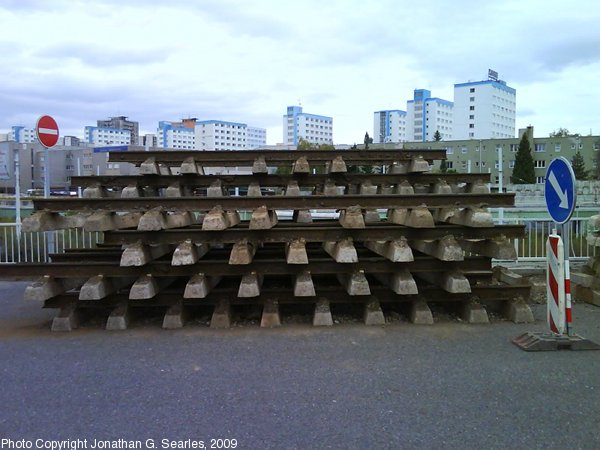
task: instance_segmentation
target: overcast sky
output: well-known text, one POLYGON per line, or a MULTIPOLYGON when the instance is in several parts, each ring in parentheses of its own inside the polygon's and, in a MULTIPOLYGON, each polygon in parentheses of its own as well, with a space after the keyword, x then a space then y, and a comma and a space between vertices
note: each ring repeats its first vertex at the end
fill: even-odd
POLYGON ((123 115, 140 122, 141 132, 155 132, 159 120, 176 120, 186 117, 235 121, 266 128, 268 144, 282 142, 282 117, 288 105, 301 104, 306 112, 334 117, 334 144, 362 142, 365 131, 373 133, 373 112, 382 109, 404 109, 415 88, 431 89, 432 95, 453 101, 453 84, 486 79, 488 67, 497 70, 501 78, 517 90, 517 128, 534 124, 536 136, 544 136, 561 126, 578 133, 600 135, 600 8, 596 1, 490 1, 312 0, 292 1, 106 0, 102 1, 52 0, 0 0, 0 131, 7 131, 13 124, 33 127, 40 114, 54 115, 63 134, 82 136, 84 126, 113 115, 123 115))

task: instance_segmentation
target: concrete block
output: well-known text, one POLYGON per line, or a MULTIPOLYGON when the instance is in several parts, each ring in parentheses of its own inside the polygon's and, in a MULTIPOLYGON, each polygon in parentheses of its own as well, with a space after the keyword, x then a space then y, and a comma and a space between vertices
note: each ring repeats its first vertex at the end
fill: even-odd
POLYGON ((468 192, 474 194, 486 194, 490 193, 490 189, 486 183, 484 183, 482 179, 478 179, 471 183, 468 189, 468 192))
POLYGON ((120 304, 112 310, 107 320, 105 329, 109 331, 119 331, 126 330, 128 326, 130 318, 129 308, 127 304, 120 304))
POLYGON ((325 299, 321 298, 316 304, 313 319, 313 326, 333 326, 333 321, 331 313, 329 301, 325 299))
POLYGON ((463 304, 461 310, 461 318, 465 321, 469 323, 476 324, 488 324, 489 320, 487 312, 484 306, 479 303, 469 302, 463 304))
POLYGON ((414 295, 418 294, 418 288, 416 282, 411 273, 407 269, 403 269, 393 273, 390 276, 390 287, 396 294, 401 295, 414 295))
POLYGON ((323 188, 323 195, 328 196, 334 196, 338 195, 338 190, 336 185, 334 181, 327 179, 323 188))
POLYGON ((572 289, 573 289, 573 298, 578 301, 583 301, 591 304, 596 306, 600 306, 600 289, 595 289, 582 286, 578 285, 574 285, 572 289))
POLYGON ((180 228, 186 227, 192 225, 196 223, 195 217, 193 213, 188 211, 172 211, 165 214, 166 226, 167 229, 180 228))
POLYGON ((142 231, 159 231, 167 228, 167 223, 164 211, 161 206, 150 210, 143 214, 138 224, 137 230, 142 231))
POLYGON ((221 277, 209 277, 202 273, 199 273, 190 278, 185 288, 183 298, 206 298, 210 292, 213 287, 216 286, 221 279, 221 277))
POLYGON ((226 300, 220 300, 215 306, 211 320, 210 327, 218 329, 230 328, 231 324, 231 308, 230 303, 226 300))
POLYGON ((185 158, 180 167, 180 174, 185 175, 185 174, 202 175, 204 174, 202 167, 196 163, 193 157, 185 158))
POLYGON ((409 173, 410 163, 407 161, 398 161, 400 162, 395 162, 390 166, 389 171, 390 174, 405 174, 409 173))
POLYGON ((264 328, 268 328, 279 327, 281 324, 278 301, 276 300, 267 300, 264 304, 261 318, 261 322, 260 326, 264 328))
POLYGON ((502 260, 506 260, 517 261, 517 254, 513 244, 508 238, 501 236, 497 238, 482 240, 461 240, 460 244, 464 250, 484 256, 502 260))
POLYGON ((491 213, 484 209, 480 208, 463 208, 447 219, 447 221, 451 223, 472 227, 493 227, 493 222, 491 213))
POLYGON ((436 183, 435 183, 433 191, 434 194, 453 194, 452 189, 450 185, 448 184, 446 180, 441 179, 436 183))
MULTIPOLYGON (((114 220, 115 213, 110 212, 106 211, 98 211, 88 216, 84 224, 84 231, 106 231, 110 230, 117 229, 117 226, 114 220)), ((24 222, 24 230, 25 228, 25 220, 24 222)))
POLYGON ((277 215, 275 210, 268 210, 266 206, 263 205, 253 211, 252 215, 250 220, 249 229, 269 229, 277 224, 277 215))
POLYGON ((501 266, 497 266, 493 268, 494 276, 498 281, 505 283, 509 285, 521 285, 526 284, 524 278, 520 275, 513 271, 507 268, 501 266))
POLYGON ((310 172, 310 166, 306 156, 300 156, 294 163, 292 169, 292 173, 296 173, 309 174, 310 172))
POLYGON ((83 189, 82 193, 82 197, 85 198, 98 198, 107 197, 106 192, 104 188, 100 184, 96 184, 94 185, 88 186, 83 189))
POLYGON ((365 180, 360 186, 359 191, 359 195, 376 195, 377 193, 377 185, 374 185, 371 180, 365 180))
POLYGON ((202 230, 225 230, 230 226, 229 221, 226 214, 221 207, 222 206, 217 205, 206 214, 203 220, 202 225, 202 230))
POLYGON ((439 208, 433 210, 433 216, 435 221, 440 222, 449 222, 452 217, 456 215, 460 214, 460 209, 452 207, 450 208, 439 208))
POLYGON ((409 172, 429 172, 430 168, 429 163, 421 156, 419 156, 410 160, 409 172))
POLYGON ((505 302, 504 312, 507 318, 515 323, 534 323, 535 321, 532 311, 528 304, 521 299, 510 301, 505 302))
POLYGON ((343 156, 336 156, 331 162, 329 168, 329 173, 346 173, 347 169, 346 164, 342 157, 343 156))
POLYGON ((309 297, 316 296, 316 294, 313 282, 310 271, 305 270, 296 275, 294 283, 294 296, 299 297, 309 297))
POLYGON ((62 308, 61 309, 57 316, 53 319, 51 327, 51 332, 68 332, 78 328, 80 321, 80 314, 76 307, 76 303, 72 303, 62 308))
POLYGON ((594 275, 581 272, 571 272, 570 275, 572 284, 577 285, 582 287, 591 288, 595 285, 596 278, 594 275))
POLYGON ((313 221, 311 213, 312 212, 308 209, 301 209, 297 210, 294 210, 293 217, 294 222, 299 223, 312 223, 313 221))
POLYGON ((434 323, 432 313, 426 302, 422 300, 418 300, 413 302, 411 306, 410 319, 413 324, 422 325, 430 325, 434 323))
POLYGON ((171 264, 172 266, 193 265, 210 250, 210 245, 205 243, 196 244, 192 243, 191 238, 178 245, 173 254, 171 264))
MULTIPOLYGON (((129 213, 117 213, 112 215, 112 219, 115 229, 136 228, 143 214, 139 212, 131 212, 129 213)), ((90 231, 96 231, 94 230, 87 230, 90 231)), ((87 220, 86 223, 87 226, 87 220)))
POLYGON ((248 187, 247 196, 252 197, 261 197, 262 195, 260 184, 257 182, 251 182, 248 187))
POLYGON ((413 240, 410 245, 414 249, 443 261, 464 261, 464 252, 462 248, 454 238, 452 235, 447 235, 440 239, 436 240, 413 240))
POLYGON ((254 160, 252 168, 252 172, 253 174, 268 173, 268 170, 266 162, 264 158, 265 157, 259 157, 254 160))
POLYGON ((229 260, 229 265, 246 265, 251 263, 255 254, 256 250, 256 244, 249 242, 245 239, 244 239, 233 244, 229 260))
POLYGON ((158 165, 154 157, 150 157, 140 164, 139 169, 140 176, 141 175, 159 175, 160 173, 158 165))
POLYGON ((339 218, 339 223, 345 228, 365 228, 365 222, 362 214, 362 210, 360 206, 351 206, 346 209, 340 211, 339 218))
POLYGON ((59 229, 58 220, 58 214, 45 211, 35 211, 31 216, 23 218, 22 225, 22 232, 32 232, 49 231, 59 229))
POLYGON ((285 195, 288 196, 300 196, 300 188, 297 181, 293 180, 290 180, 287 185, 286 189, 285 190, 285 195))
POLYGON ((39 278, 24 290, 24 300, 29 301, 44 301, 54 297, 63 293, 65 290, 60 281, 48 275, 39 278))
POLYGON ((207 189, 207 197, 222 197, 226 195, 226 192, 220 179, 213 181, 207 189))
POLYGON ((240 223, 240 219, 239 212, 236 210, 225 211, 226 218, 229 225, 229 227, 231 227, 235 226, 240 223))
POLYGON ((304 239, 297 239, 289 243, 286 244, 286 260, 287 264, 308 264, 308 258, 306 250, 306 243, 304 239))
POLYGON ((419 272, 418 277, 423 279, 434 285, 438 286, 450 293, 470 293, 471 291, 470 285, 468 279, 459 270, 452 270, 452 271, 440 273, 438 272, 419 272))
POLYGON ((251 271, 251 272, 244 274, 241 280, 238 291, 238 297, 245 298, 255 297, 260 296, 260 291, 262 284, 263 280, 263 276, 255 271, 251 271))
POLYGON ((430 192, 430 185, 428 184, 419 183, 415 183, 413 187, 414 187, 415 194, 429 194, 430 192))
POLYGON ((323 243, 323 248, 336 262, 341 263, 354 263, 358 262, 358 258, 356 250, 353 244, 352 238, 346 238, 338 242, 331 241, 327 241, 323 243))
POLYGON ((432 228, 435 226, 432 214, 427 207, 425 205, 414 208, 412 208, 408 214, 405 224, 407 226, 415 228, 432 228))
POLYGON ((121 255, 120 264, 121 267, 137 266, 142 266, 153 260, 161 257, 171 251, 171 247, 167 245, 162 244, 154 246, 146 245, 139 242, 132 244, 128 244, 121 255))
POLYGON ((165 164, 161 163, 159 163, 158 166, 159 171, 159 175, 172 175, 172 173, 170 167, 165 164))
POLYGON ((408 262, 414 260, 412 250, 408 244, 406 238, 402 237, 392 241, 367 241, 363 243, 364 246, 374 252, 394 262, 408 262))
POLYGON ((185 307, 181 303, 177 303, 170 306, 167 310, 163 319, 162 329, 177 329, 182 328, 185 324, 187 318, 186 311, 185 307))
POLYGON ((370 326, 385 325, 385 318, 383 312, 377 299, 371 299, 365 303, 364 316, 364 324, 370 326))
POLYGON ((350 274, 337 274, 337 278, 342 285, 350 296, 357 296, 370 295, 371 293, 368 281, 365 275, 364 270, 357 270, 350 274))
POLYGON ((159 293, 160 289, 157 279, 150 274, 146 274, 140 276, 134 283, 130 290, 129 295, 129 300, 148 299, 153 298, 159 293))
POLYGON ((97 275, 87 280, 80 290, 79 295, 79 300, 99 300, 116 291, 116 289, 111 279, 106 277, 103 275, 97 275))
POLYGON ((387 214, 387 221, 397 224, 403 225, 406 223, 408 216, 408 209, 404 208, 398 208, 394 209, 388 209, 387 214))
POLYGON ((121 198, 136 198, 141 197, 141 192, 137 185, 138 184, 130 184, 122 189, 120 194, 121 198))

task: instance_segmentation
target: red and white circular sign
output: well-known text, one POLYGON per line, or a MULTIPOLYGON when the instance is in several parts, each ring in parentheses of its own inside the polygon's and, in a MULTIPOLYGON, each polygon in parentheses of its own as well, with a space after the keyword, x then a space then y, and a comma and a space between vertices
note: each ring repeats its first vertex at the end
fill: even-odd
POLYGON ((56 121, 51 116, 45 115, 39 118, 36 125, 36 131, 39 142, 45 147, 48 148, 52 147, 57 144, 59 137, 59 129, 56 121))

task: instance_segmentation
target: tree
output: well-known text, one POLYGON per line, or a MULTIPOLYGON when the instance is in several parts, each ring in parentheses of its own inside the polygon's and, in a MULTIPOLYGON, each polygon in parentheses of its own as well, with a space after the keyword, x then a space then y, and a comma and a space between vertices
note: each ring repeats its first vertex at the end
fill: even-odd
POLYGON ((373 138, 370 137, 367 131, 365 134, 364 141, 365 149, 368 149, 369 145, 369 144, 373 143, 373 138))
POLYGON ((442 140, 442 137, 439 131, 440 130, 436 130, 436 132, 434 134, 434 141, 438 142, 442 140))
POLYGON ((534 167, 534 162, 531 153, 531 147, 526 134, 523 134, 519 146, 518 151, 516 155, 515 162, 511 179, 514 184, 532 184, 536 182, 534 167))
POLYGON ((306 140, 304 138, 300 137, 297 147, 297 150, 309 150, 314 148, 313 144, 312 144, 306 140))
POLYGON ((570 135, 569 129, 563 128, 562 127, 557 130, 554 131, 549 134, 549 137, 566 137, 570 135))
POLYGON ((442 173, 446 173, 448 169, 447 163, 445 158, 441 161, 440 168, 440 172, 442 173))
POLYGON ((574 173, 577 180, 584 180, 588 178, 588 172, 585 168, 585 163, 584 159, 579 150, 575 154, 571 162, 574 173))

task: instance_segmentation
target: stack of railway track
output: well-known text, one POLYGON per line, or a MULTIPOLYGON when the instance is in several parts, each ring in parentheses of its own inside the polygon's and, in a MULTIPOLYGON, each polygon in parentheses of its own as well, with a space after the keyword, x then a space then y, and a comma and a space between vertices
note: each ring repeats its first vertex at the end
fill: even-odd
POLYGON ((75 227, 104 232, 104 243, 93 250, 71 250, 53 255, 51 264, 18 264, 2 270, 8 275, 41 277, 25 290, 25 298, 43 301, 46 307, 61 309, 52 326, 55 331, 75 328, 82 314, 92 311, 107 313, 107 329, 125 329, 132 314, 150 309, 162 311, 164 328, 180 328, 196 308, 212 308, 211 327, 229 327, 238 304, 262 306, 261 326, 276 326, 281 323, 280 304, 300 304, 313 306, 313 325, 332 325, 331 304, 360 303, 366 324, 385 324, 382 306, 403 304, 414 323, 433 323, 431 303, 451 305, 468 322, 488 322, 486 307, 504 311, 517 321, 529 288, 524 285, 506 285, 493 278, 491 258, 517 259, 511 238, 524 236, 523 226, 494 225, 488 207, 511 207, 515 194, 489 192, 489 174, 431 174, 431 162, 445 158, 444 150, 393 150, 371 149, 324 151, 129 151, 109 153, 109 162, 134 164, 139 168, 136 176, 73 177, 72 184, 84 189, 81 198, 34 199, 35 213, 24 222, 24 230, 41 231, 75 227), (383 173, 352 173, 355 166, 383 166, 383 173), (219 172, 228 167, 248 167, 248 174, 225 175, 219 172), (336 213, 336 218, 320 220, 315 217, 322 212, 336 213), (286 211, 292 220, 277 219, 286 211))
POLYGON ((582 266, 580 272, 575 272, 570 275, 574 286, 574 298, 577 300, 582 300, 593 305, 600 306, 600 251, 596 250, 600 247, 600 215, 594 215, 589 218, 588 227, 588 233, 586 237, 587 244, 595 249, 594 255, 589 258, 585 265, 582 266))

